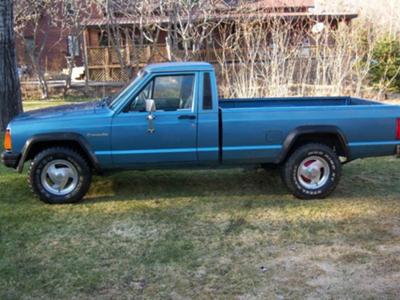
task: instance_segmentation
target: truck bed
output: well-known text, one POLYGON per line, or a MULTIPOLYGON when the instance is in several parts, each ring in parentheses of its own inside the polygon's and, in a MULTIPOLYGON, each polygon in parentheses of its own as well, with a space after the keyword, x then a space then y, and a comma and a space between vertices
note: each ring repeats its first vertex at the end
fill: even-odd
POLYGON ((395 128, 396 120, 399 116, 399 107, 363 99, 348 97, 306 97, 302 98, 290 97, 284 98, 222 99, 219 103, 222 121, 222 136, 223 160, 226 162, 254 160, 256 162, 274 162, 281 152, 285 139, 291 133, 302 127, 327 126, 337 128, 345 137, 351 155, 350 159, 372 156, 389 155, 395 153, 395 146, 399 143, 395 138, 395 128))
POLYGON ((220 107, 225 109, 234 108, 241 108, 264 107, 293 107, 316 106, 338 106, 361 105, 381 105, 381 103, 373 101, 358 98, 348 97, 286 97, 282 98, 230 98, 220 99, 219 102, 220 107))

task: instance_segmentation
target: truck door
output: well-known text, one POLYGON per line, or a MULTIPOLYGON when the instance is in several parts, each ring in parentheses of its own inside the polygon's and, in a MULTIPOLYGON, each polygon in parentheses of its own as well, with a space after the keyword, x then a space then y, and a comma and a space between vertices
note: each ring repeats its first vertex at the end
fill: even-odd
POLYGON ((114 165, 118 167, 128 167, 153 164, 162 164, 197 163, 197 111, 196 106, 198 73, 176 73, 170 74, 154 74, 139 92, 130 99, 124 110, 114 117, 112 128, 112 157, 114 165), (154 120, 149 120, 149 114, 146 110, 146 99, 153 99, 155 104, 154 120))

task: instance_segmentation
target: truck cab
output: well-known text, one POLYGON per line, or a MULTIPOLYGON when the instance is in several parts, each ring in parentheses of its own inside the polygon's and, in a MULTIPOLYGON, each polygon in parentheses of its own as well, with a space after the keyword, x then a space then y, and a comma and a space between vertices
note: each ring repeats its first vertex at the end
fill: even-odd
POLYGON ((162 165, 212 163, 219 163, 219 128, 218 103, 215 74, 211 65, 205 63, 173 64, 151 65, 139 73, 140 82, 126 94, 116 98, 110 106, 115 112, 112 122, 111 137, 113 163, 115 167, 126 168, 145 166, 147 167, 153 164, 162 165), (146 104, 151 101, 154 108, 150 115, 146 108, 146 104))

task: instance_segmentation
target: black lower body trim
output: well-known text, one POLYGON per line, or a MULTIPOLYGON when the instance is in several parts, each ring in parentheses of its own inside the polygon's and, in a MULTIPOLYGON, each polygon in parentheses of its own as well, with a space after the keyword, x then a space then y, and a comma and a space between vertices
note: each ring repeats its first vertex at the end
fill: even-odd
POLYGON ((15 169, 17 166, 21 155, 19 154, 15 154, 10 152, 4 151, 1 156, 1 161, 6 167, 15 169))

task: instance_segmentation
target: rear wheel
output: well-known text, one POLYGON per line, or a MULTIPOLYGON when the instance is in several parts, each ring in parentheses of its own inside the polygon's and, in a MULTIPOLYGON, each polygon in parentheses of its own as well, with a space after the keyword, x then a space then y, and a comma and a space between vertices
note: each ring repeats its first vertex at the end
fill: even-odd
POLYGON ((288 159, 284 165, 282 171, 282 178, 285 184, 295 197, 302 199, 313 199, 324 198, 333 192, 339 182, 341 174, 341 164, 338 157, 334 151, 326 145, 320 144, 306 144, 306 145, 299 147, 288 159))
POLYGON ((82 156, 69 148, 59 147, 55 147, 44 150, 35 156, 30 165, 29 176, 29 181, 32 191, 43 201, 47 203, 54 204, 74 203, 80 201, 89 189, 91 181, 91 170, 87 163, 82 156))

